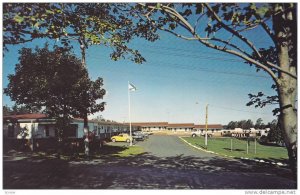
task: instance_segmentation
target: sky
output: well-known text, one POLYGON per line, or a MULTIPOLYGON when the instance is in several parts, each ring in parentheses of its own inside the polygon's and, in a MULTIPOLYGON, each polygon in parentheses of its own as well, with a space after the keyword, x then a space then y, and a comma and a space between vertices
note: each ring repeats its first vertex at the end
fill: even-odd
MULTIPOLYGON (((140 39, 135 39, 129 44, 133 48, 139 50, 146 60, 144 64, 136 64, 127 59, 116 61, 112 61, 109 56, 112 50, 104 46, 91 46, 87 51, 86 57, 89 74, 93 80, 101 76, 104 80, 104 87, 107 92, 103 99, 106 103, 105 110, 90 117, 91 118, 102 115, 105 119, 114 120, 120 122, 128 121, 128 81, 137 87, 136 91, 130 92, 131 102, 131 122, 160 122, 164 121, 172 123, 188 123, 205 124, 205 108, 208 104, 208 123, 227 125, 229 121, 245 120, 250 119, 255 122, 258 118, 262 118, 265 123, 269 122, 276 118, 272 114, 273 106, 262 108, 249 107, 245 105, 249 101, 248 94, 262 91, 271 96, 275 92, 271 89, 272 81, 264 71, 256 72, 255 68, 246 64, 241 60, 228 54, 224 54, 218 51, 206 48, 196 41, 187 41, 176 37, 166 32, 159 32, 161 38, 153 43, 140 39)), ((14 68, 18 61, 18 50, 23 47, 30 47, 43 46, 45 40, 38 40, 22 45, 10 46, 3 58, 3 88, 8 85, 7 74, 14 74, 14 68)), ((260 46, 269 44, 269 40, 264 36, 262 31, 247 34, 249 39, 260 46)), ((14 105, 7 96, 3 95, 3 105, 14 105)), ((78 47, 73 51, 80 57, 78 47)), ((49 45, 56 44, 52 40, 49 45)))

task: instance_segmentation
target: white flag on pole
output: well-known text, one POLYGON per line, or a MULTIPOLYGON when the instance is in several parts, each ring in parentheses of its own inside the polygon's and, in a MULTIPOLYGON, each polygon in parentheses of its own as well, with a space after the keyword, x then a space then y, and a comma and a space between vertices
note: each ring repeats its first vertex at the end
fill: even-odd
POLYGON ((137 89, 133 84, 129 83, 128 82, 128 87, 129 91, 136 91, 137 89))

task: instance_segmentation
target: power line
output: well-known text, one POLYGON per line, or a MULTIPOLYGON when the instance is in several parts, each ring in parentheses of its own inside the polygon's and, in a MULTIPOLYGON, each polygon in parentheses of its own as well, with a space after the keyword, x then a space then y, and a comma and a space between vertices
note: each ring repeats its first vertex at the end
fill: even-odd
MULTIPOLYGON (((175 75, 169 72, 169 75, 149 74, 133 71, 131 71, 127 70, 126 72, 122 72, 114 69, 116 67, 107 66, 105 66, 101 68, 101 71, 105 71, 110 73, 112 72, 116 73, 120 75, 127 75, 125 76, 134 75, 141 75, 149 77, 152 79, 153 78, 161 78, 165 79, 169 78, 179 80, 177 79, 182 79, 187 82, 194 81, 204 83, 208 83, 210 84, 212 83, 221 84, 219 83, 223 84, 225 83, 224 79, 223 81, 210 80, 193 78, 189 77, 188 79, 178 77, 178 74, 175 75)), ((233 82, 235 83, 229 82, 231 83, 226 83, 226 85, 235 85, 233 86, 240 85, 245 85, 245 83, 237 82, 233 82)), ((263 84, 263 82, 260 83, 263 84)))
POLYGON ((244 110, 232 108, 224 107, 222 106, 209 104, 209 106, 216 108, 218 108, 222 109, 235 111, 242 112, 252 113, 257 114, 270 115, 270 113, 259 112, 251 111, 244 110))
MULTIPOLYGON (((169 64, 165 64, 162 66, 158 66, 158 68, 167 68, 165 67, 172 68, 176 68, 188 70, 194 70, 202 72, 210 72, 220 74, 232 75, 239 76, 257 77, 258 78, 268 78, 270 77, 259 75, 249 74, 238 72, 237 72, 219 71, 207 69, 198 67, 202 65, 193 65, 189 67, 189 66, 182 65, 178 64, 173 64, 167 63, 169 64)), ((97 57, 87 55, 88 57, 96 59, 102 59, 97 57)), ((147 63, 146 66, 157 67, 156 65, 154 65, 154 66, 149 63, 147 63)), ((161 63, 163 62, 158 62, 161 63)))
MULTIPOLYGON (((155 46, 147 44, 148 45, 143 45, 143 49, 147 49, 147 47, 151 47, 157 49, 171 50, 176 51, 182 51, 190 53, 193 52, 199 52, 202 50, 196 51, 195 51, 191 49, 190 50, 181 48, 170 47, 162 46, 155 46)), ((217 52, 205 51, 206 54, 219 55, 231 55, 229 54, 225 54, 219 51, 220 52, 217 52)), ((234 58, 229 58, 227 59, 232 59, 237 60, 234 58)))

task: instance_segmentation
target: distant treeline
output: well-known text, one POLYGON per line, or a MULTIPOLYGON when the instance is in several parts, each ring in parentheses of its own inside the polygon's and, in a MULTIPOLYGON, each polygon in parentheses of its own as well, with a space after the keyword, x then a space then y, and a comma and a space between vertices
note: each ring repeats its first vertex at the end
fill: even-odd
POLYGON ((258 118, 255 123, 250 119, 246 120, 235 121, 231 121, 226 125, 223 127, 226 129, 233 129, 237 128, 248 129, 252 128, 259 129, 263 129, 270 128, 270 131, 267 138, 267 141, 272 142, 280 143, 283 142, 283 136, 282 132, 279 127, 278 120, 274 120, 265 124, 261 118, 258 118))

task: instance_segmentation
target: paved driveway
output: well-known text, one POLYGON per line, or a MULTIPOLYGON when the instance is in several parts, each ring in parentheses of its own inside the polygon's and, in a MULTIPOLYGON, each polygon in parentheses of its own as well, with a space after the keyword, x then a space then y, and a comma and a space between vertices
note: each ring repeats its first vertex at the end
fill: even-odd
POLYGON ((105 156, 89 161, 70 161, 54 159, 50 160, 37 157, 32 157, 28 158, 24 157, 17 158, 5 157, 3 166, 4 170, 4 189, 60 189, 64 188, 79 189, 291 189, 296 188, 296 183, 291 179, 291 175, 288 169, 252 162, 235 160, 222 158, 204 153, 188 146, 181 142, 177 137, 169 136, 157 136, 153 135, 146 142, 138 142, 137 144, 144 147, 147 153, 135 156, 125 158, 105 156))
POLYGON ((152 135, 150 140, 149 140, 142 142, 138 142, 137 145, 139 145, 143 147, 145 151, 149 153, 158 157, 170 157, 180 155, 185 156, 198 157, 202 159, 210 158, 216 156, 202 151, 189 146, 185 143, 181 141, 179 137, 175 136, 152 135))

